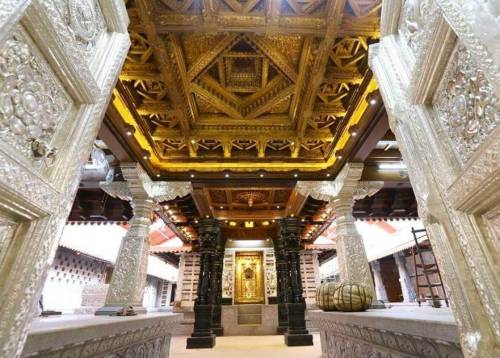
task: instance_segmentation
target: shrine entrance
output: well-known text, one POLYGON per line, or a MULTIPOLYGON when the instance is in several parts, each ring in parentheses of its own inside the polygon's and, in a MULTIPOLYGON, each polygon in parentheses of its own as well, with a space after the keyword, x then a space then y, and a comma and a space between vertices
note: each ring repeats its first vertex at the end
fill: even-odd
POLYGON ((235 260, 236 264, 235 269, 235 304, 262 304, 265 302, 264 287, 263 262, 263 253, 260 251, 254 251, 250 252, 236 252, 235 260))

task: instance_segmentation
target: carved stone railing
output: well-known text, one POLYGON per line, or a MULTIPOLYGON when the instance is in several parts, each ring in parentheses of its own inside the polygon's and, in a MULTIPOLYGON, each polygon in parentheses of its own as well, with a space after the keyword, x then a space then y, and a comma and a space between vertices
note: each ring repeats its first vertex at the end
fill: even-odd
POLYGON ((402 308, 394 308, 390 310, 379 310, 356 313, 312 311, 307 315, 314 326, 320 330, 322 353, 322 358, 379 357, 389 358, 396 357, 436 357, 459 358, 463 357, 460 347, 457 327, 450 311, 436 313, 427 312, 423 309, 418 313, 402 308))
POLYGON ((84 316, 61 317, 48 320, 43 319, 33 322, 26 342, 22 356, 27 357, 137 357, 168 358, 169 354, 171 336, 181 320, 182 315, 166 313, 155 313, 153 314, 126 317, 84 316))

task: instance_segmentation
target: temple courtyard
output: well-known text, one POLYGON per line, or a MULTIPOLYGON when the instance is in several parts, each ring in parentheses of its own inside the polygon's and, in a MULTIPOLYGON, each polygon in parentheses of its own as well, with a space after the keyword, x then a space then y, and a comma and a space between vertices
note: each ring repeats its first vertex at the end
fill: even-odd
POLYGON ((299 358, 500 358, 500 8, 496 0, 0 0, 0 358, 166 358, 170 357, 299 358))

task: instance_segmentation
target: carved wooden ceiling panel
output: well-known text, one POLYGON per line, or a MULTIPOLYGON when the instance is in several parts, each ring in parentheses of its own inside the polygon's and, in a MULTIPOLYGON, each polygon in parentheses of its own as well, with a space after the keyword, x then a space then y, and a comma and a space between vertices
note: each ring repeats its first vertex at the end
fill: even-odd
POLYGON ((349 127, 355 124, 366 107, 366 96, 377 88, 367 68, 367 46, 379 38, 381 0, 202 0, 128 0, 127 6, 131 22, 129 29, 132 43, 113 102, 120 116, 113 119, 119 128, 129 128, 127 139, 137 141, 154 168, 167 171, 218 171, 227 169, 245 171, 260 169, 309 171, 326 169, 335 163, 337 151, 344 147, 349 127))

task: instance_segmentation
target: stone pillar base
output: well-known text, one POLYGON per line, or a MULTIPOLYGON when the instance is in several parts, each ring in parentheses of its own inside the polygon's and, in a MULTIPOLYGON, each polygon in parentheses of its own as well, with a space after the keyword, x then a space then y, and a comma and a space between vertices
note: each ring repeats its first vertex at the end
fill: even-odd
POLYGON ((195 333, 193 333, 192 336, 187 338, 186 350, 187 349, 212 348, 215 346, 216 338, 215 334, 212 334, 200 336, 195 336, 195 333))
POLYGON ((224 331, 223 327, 212 327, 212 333, 216 335, 218 337, 223 336, 224 331))
MULTIPOLYGON (((97 316, 102 315, 119 315, 117 314, 123 312, 124 307, 128 307, 126 306, 103 306, 95 311, 95 315, 97 316)), ((147 309, 145 307, 141 306, 131 306, 132 309, 135 314, 145 314, 147 313, 147 309)))
POLYGON ((207 348, 213 348, 215 345, 215 339, 216 335, 212 333, 211 324, 212 324, 213 306, 211 305, 199 305, 195 304, 194 308, 195 317, 194 330, 190 337, 187 338, 186 349, 207 348))
POLYGON ((287 303, 288 313, 288 331, 284 334, 285 340, 285 344, 288 346, 304 346, 313 345, 313 337, 309 333, 306 327, 305 321, 305 317, 306 303, 287 303))
POLYGON ((313 345, 313 337, 312 335, 307 333, 305 334, 296 334, 288 332, 284 333, 285 343, 288 346, 309 346, 313 345))
POLYGON ((281 325, 277 327, 277 334, 284 334, 288 329, 288 325, 281 325))
POLYGON ((278 322, 277 333, 279 334, 283 334, 287 331, 288 327, 288 311, 287 304, 285 303, 278 303, 278 322))

